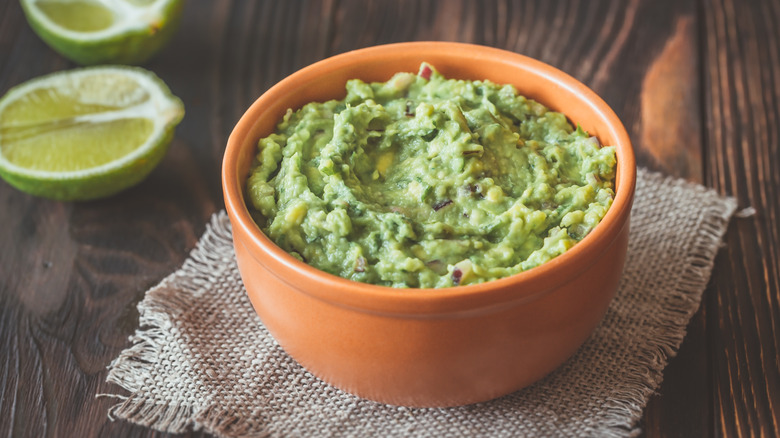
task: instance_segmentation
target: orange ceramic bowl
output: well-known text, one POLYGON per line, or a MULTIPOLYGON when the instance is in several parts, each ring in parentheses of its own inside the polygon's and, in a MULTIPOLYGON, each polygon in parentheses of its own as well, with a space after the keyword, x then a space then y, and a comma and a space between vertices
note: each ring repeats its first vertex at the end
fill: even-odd
POLYGON ((475 45, 440 42, 419 42, 385 45, 353 51, 320 61, 287 77, 258 98, 239 121, 229 138, 223 161, 222 180, 226 207, 232 226, 237 262, 249 297, 259 317, 280 345, 307 370, 330 384, 367 399, 403 406, 454 406, 489 400, 519 390, 553 371, 578 349, 602 318, 617 289, 626 256, 630 210, 634 194, 636 170, 630 139, 617 116, 598 95, 565 73, 543 63, 515 53, 475 45), (563 113, 603 142, 617 147, 616 199, 599 225, 572 249, 543 265, 506 278, 480 284, 438 289, 398 289, 350 281, 324 272, 300 262, 275 245, 252 221, 245 202, 245 183, 260 138, 269 134, 288 108, 301 108, 306 102, 345 97, 344 83, 351 78, 383 82, 399 71, 416 72, 422 60, 432 64, 447 77, 514 84, 520 93, 563 113))

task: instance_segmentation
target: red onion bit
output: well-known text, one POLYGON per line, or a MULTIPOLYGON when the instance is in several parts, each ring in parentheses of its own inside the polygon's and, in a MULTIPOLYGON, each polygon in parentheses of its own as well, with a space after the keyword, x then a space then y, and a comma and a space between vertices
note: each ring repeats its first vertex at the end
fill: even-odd
POLYGON ((426 263, 427 266, 432 270, 439 275, 443 275, 447 273, 447 267, 441 260, 435 259, 426 263))
POLYGON ((415 115, 412 107, 413 103, 411 100, 407 100, 405 108, 405 116, 408 117, 414 117, 415 115))
POLYGON ((429 80, 431 76, 432 72, 432 70, 428 65, 424 65, 421 69, 419 73, 419 76, 426 80, 429 80))
POLYGON ((355 267, 354 268, 354 272, 365 272, 366 263, 366 259, 361 256, 356 259, 355 267))
POLYGON ((452 273, 452 280, 454 285, 459 285, 463 275, 463 273, 459 268, 455 268, 452 273))
POLYGON ((443 208, 453 203, 453 201, 448 199, 443 201, 438 202, 432 206, 432 207, 434 211, 438 211, 443 208))

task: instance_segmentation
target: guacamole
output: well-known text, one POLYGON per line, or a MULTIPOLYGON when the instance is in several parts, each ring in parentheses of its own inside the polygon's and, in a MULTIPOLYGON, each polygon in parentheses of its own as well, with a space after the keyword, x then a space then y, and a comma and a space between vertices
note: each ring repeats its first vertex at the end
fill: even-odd
POLYGON ((603 217, 613 201, 616 160, 614 147, 603 146, 579 127, 573 128, 564 116, 518 94, 513 86, 481 81, 447 79, 426 63, 417 74, 401 72, 385 83, 368 83, 355 79, 347 82, 345 99, 310 103, 296 111, 288 110, 274 133, 259 140, 257 157, 247 182, 247 198, 255 221, 271 240, 295 257, 319 269, 351 280, 395 287, 429 288, 472 284, 505 277, 539 265, 565 252, 588 234, 603 217))

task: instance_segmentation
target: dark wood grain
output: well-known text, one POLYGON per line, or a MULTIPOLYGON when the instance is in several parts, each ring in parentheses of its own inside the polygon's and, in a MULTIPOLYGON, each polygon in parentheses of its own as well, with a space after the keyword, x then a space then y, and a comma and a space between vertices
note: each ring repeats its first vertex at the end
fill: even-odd
MULTIPOLYGON (((485 44, 529 55, 566 71, 598 92, 623 120, 634 143, 640 165, 702 183, 738 198, 741 207, 753 206, 757 214, 732 222, 700 311, 694 316, 679 354, 671 360, 657 396, 651 398, 640 425, 644 437, 744 436, 780 436, 780 250, 780 2, 769 0, 594 0, 474 1, 460 0, 361 0, 227 1, 189 0, 179 31, 169 47, 145 67, 157 73, 185 103, 187 113, 163 162, 142 184, 110 199, 86 203, 60 203, 32 197, 0 184, 0 436, 164 436, 153 430, 106 418, 112 400, 95 396, 109 391, 105 368, 127 344, 139 321, 135 308, 146 290, 178 267, 201 234, 211 213, 223 207, 219 171, 225 142, 240 114, 268 87, 298 69, 325 57, 370 45, 413 40, 447 40, 485 44)), ((29 78, 75 66, 49 49, 30 29, 16 0, 0 2, 0 94, 29 78)))
POLYGON ((780 225, 778 218, 780 203, 780 138, 778 131, 780 120, 780 32, 780 5, 776 2, 746 2, 719 0, 704 9, 704 19, 708 28, 704 54, 707 66, 704 79, 706 100, 705 113, 707 147, 707 183, 720 190, 737 196, 741 205, 753 207, 757 212, 752 216, 733 223, 712 282, 713 287, 707 301, 708 339, 711 349, 711 377, 713 409, 719 421, 714 424, 716 432, 725 436, 778 436, 780 429, 780 225))

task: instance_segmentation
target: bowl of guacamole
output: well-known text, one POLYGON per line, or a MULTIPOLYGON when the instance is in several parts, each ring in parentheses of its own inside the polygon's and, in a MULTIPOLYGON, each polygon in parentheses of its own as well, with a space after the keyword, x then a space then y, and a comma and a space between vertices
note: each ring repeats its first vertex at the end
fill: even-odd
POLYGON ((597 138, 569 121, 566 116, 518 93, 514 86, 487 81, 445 78, 434 66, 423 62, 416 72, 396 72, 388 81, 367 83, 358 78, 346 81, 344 98, 305 104, 301 109, 287 111, 273 133, 258 140, 258 152, 247 181, 246 191, 251 214, 264 233, 292 256, 323 271, 355 281, 401 288, 430 288, 460 286, 498 279, 533 268, 565 252, 589 233, 604 216, 613 201, 616 164, 615 146, 601 146, 597 138))
POLYGON ((627 250, 628 226, 636 173, 632 145, 618 117, 594 92, 561 71, 524 55, 462 43, 418 42, 371 47, 325 59, 288 76, 258 98, 239 121, 229 139, 223 162, 223 188, 240 272, 249 297, 264 325, 294 359, 324 381, 365 398, 405 406, 452 406, 488 400, 523 387, 544 376, 570 356, 598 324, 617 288, 627 250))

